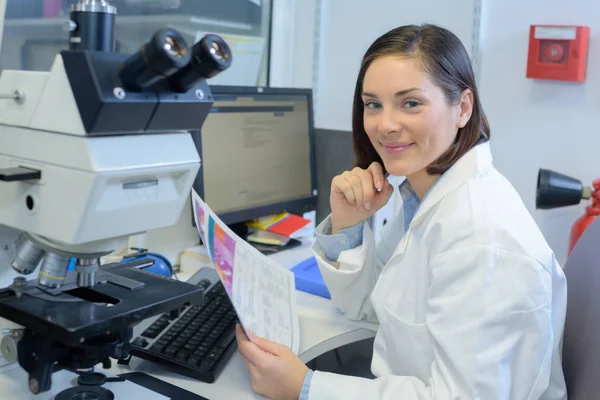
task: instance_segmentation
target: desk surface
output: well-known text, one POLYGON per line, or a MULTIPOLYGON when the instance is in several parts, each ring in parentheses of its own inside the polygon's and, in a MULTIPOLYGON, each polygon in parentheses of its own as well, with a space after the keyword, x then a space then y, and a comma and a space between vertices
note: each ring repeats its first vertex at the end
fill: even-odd
MULTIPOLYGON (((377 324, 350 321, 341 314, 331 303, 328 299, 298 291, 297 296, 297 303, 301 338, 299 356, 305 362, 338 347, 365 339, 373 337, 377 328, 377 324)), ((191 379, 165 369, 158 364, 136 358, 132 359, 129 366, 114 365, 109 372, 115 374, 137 371, 146 373, 209 399, 256 399, 263 398, 252 391, 248 372, 238 353, 236 352, 215 382, 210 384, 191 379)), ((311 256, 310 243, 305 243, 300 247, 288 250, 269 256, 277 262, 288 268, 311 256)), ((179 273, 180 279, 188 278, 193 271, 188 270, 184 273, 179 273)), ((140 333, 148 324, 140 324, 136 329, 136 333, 140 333)))

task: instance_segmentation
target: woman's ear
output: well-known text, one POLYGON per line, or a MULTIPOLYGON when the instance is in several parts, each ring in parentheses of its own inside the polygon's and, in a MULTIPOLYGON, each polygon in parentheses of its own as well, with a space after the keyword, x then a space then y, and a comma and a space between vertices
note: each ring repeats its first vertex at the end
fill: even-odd
POLYGON ((469 89, 465 89, 461 94, 458 105, 459 111, 457 122, 457 128, 464 128, 470 119, 473 111, 473 107, 474 99, 473 92, 469 89))

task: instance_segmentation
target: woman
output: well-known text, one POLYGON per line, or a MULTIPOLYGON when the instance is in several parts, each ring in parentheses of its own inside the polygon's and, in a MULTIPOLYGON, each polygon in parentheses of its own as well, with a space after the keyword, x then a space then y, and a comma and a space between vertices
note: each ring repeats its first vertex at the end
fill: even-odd
POLYGON ((357 167, 333 178, 330 197, 332 213, 317 229, 318 236, 313 248, 333 301, 349 319, 379 321, 371 368, 376 380, 308 370, 288 349, 257 338, 253 344, 238 334, 239 348, 250 371, 254 389, 267 397, 281 399, 448 399, 566 399, 566 392, 561 365, 560 348, 566 305, 566 281, 558 262, 512 185, 493 167, 489 144, 490 130, 481 105, 468 55, 457 37, 443 28, 428 25, 398 27, 376 40, 365 54, 356 84, 353 112, 353 130, 357 167), (386 174, 407 177, 399 189, 403 201, 402 210, 385 228, 380 243, 374 244, 373 234, 365 220, 387 203, 394 190, 385 178, 386 174))

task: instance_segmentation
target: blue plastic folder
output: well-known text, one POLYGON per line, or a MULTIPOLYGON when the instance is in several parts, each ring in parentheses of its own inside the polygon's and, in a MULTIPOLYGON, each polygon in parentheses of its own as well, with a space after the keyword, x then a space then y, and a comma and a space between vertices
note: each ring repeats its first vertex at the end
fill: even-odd
POLYGON ((326 298, 330 299, 330 294, 326 286, 319 269, 315 257, 308 258, 291 269, 295 276, 295 286, 297 290, 299 290, 326 298))

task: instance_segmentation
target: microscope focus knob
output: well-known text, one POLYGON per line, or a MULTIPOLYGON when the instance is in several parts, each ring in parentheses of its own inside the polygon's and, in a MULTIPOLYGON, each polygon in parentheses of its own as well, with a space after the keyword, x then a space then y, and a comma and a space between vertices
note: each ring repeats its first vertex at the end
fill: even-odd
POLYGON ((12 364, 17 361, 18 357, 18 343, 20 338, 18 334, 10 333, 12 334, 5 335, 0 342, 0 350, 2 355, 8 364, 12 364))

